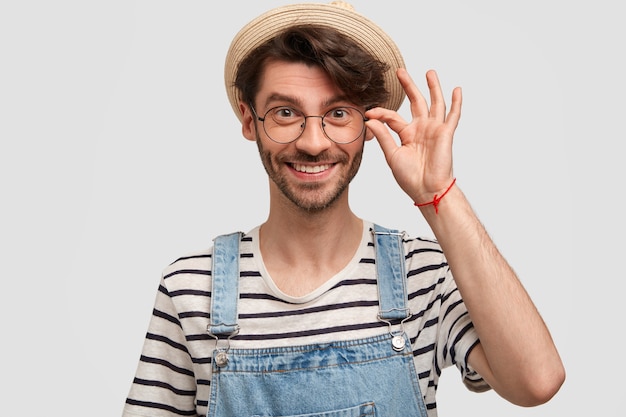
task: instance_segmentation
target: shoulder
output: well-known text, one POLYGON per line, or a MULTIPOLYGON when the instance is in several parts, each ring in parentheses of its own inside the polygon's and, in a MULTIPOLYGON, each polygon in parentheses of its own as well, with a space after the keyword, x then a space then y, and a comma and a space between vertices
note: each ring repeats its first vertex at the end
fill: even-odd
POLYGON ((193 271, 210 271, 212 260, 212 246, 203 250, 191 252, 177 258, 163 269, 163 277, 165 278, 193 271))
POLYGON ((216 239, 229 235, 240 234, 240 256, 245 257, 246 253, 250 252, 252 243, 255 238, 257 228, 247 233, 235 232, 218 236, 211 240, 211 244, 203 249, 189 252, 177 258, 163 269, 162 276, 165 283, 169 282, 168 289, 175 281, 178 286, 189 282, 189 280, 206 279, 210 279, 213 261, 213 250, 216 239))
POLYGON ((412 263, 412 262, 423 263, 447 264, 443 250, 436 240, 422 237, 412 237, 405 235, 403 239, 404 248, 407 262, 412 263))

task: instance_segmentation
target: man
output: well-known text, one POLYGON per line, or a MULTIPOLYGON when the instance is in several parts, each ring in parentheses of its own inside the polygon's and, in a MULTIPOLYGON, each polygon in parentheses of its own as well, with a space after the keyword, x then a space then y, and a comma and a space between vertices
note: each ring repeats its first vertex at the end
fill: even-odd
POLYGON ((270 11, 249 23, 234 39, 226 59, 225 78, 231 104, 242 123, 243 137, 256 143, 269 178, 270 208, 267 221, 248 232, 217 237, 211 249, 180 258, 164 271, 139 366, 124 409, 124 416, 206 415, 211 416, 435 416, 438 379, 444 367, 457 365, 468 388, 479 392, 491 388, 516 405, 531 406, 546 402, 557 392, 564 379, 564 369, 548 331, 528 295, 481 225, 452 174, 452 141, 461 113, 461 89, 455 89, 448 112, 435 71, 425 74, 430 92, 430 107, 404 68, 402 57, 391 39, 378 27, 342 2, 285 6, 270 11), (359 218, 348 204, 348 186, 358 170, 365 142, 376 137, 398 184, 414 202, 434 232, 436 240, 417 239, 359 218), (406 92, 413 120, 406 121, 396 113, 406 92))

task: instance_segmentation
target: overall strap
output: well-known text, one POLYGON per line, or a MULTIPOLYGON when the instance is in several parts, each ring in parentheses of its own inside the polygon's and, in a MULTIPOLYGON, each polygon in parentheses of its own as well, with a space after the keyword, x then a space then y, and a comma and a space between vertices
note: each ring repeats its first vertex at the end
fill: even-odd
MULTIPOLYGON (((221 335, 233 335, 238 331, 237 318, 237 302, 239 298, 238 288, 239 280, 239 246, 242 235, 240 231, 230 234, 219 236, 214 240, 213 255, 211 309, 211 322, 208 329, 209 334, 216 336, 221 335)), ((407 304, 406 278, 404 252, 402 242, 403 233, 374 224, 374 244, 376 253, 377 281, 380 308, 379 318, 385 321, 406 319, 410 314, 407 304)))
POLYGON ((404 233, 399 231, 385 228, 378 225, 374 224, 374 242, 376 253, 377 279, 378 283, 379 303, 380 307, 379 318, 384 321, 388 322, 392 320, 403 320, 410 316, 410 312, 407 306, 407 293, 406 284, 405 261, 402 239, 404 233))
POLYGON ((225 235, 218 236, 214 241, 212 260, 213 264, 212 271, 211 312, 211 321, 208 329, 208 333, 216 337, 219 335, 232 335, 237 333, 239 328, 237 324, 237 302, 239 298, 238 288, 239 280, 239 252, 240 254, 239 246, 242 235, 241 231, 225 235))

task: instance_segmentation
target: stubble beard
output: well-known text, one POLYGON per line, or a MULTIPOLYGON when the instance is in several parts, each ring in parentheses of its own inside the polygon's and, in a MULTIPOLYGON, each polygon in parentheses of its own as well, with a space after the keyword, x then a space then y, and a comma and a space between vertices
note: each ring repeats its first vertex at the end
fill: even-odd
MULTIPOLYGON (((332 207, 346 190, 358 171, 361 163, 363 152, 363 146, 354 156, 347 171, 343 173, 331 190, 325 191, 326 184, 312 182, 310 183, 296 185, 289 183, 286 175, 282 174, 279 168, 285 165, 284 161, 310 163, 329 160, 327 151, 315 156, 299 152, 292 154, 284 154, 276 156, 264 149, 261 141, 257 134, 257 145, 263 165, 270 179, 287 199, 299 209, 311 213, 317 213, 332 207)), ((346 164, 350 161, 344 152, 330 159, 339 164, 346 164)))

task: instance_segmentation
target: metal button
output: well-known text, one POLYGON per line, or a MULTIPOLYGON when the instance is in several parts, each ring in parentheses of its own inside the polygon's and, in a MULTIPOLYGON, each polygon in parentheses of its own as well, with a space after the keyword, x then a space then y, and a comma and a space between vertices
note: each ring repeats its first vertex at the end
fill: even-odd
POLYGON ((225 351, 221 351, 216 354, 215 358, 215 362, 218 367, 223 367, 227 365, 228 361, 228 355, 225 351))
POLYGON ((405 338, 402 336, 394 336, 392 339, 392 346, 395 351, 399 352, 403 350, 404 350, 405 344, 405 338))

